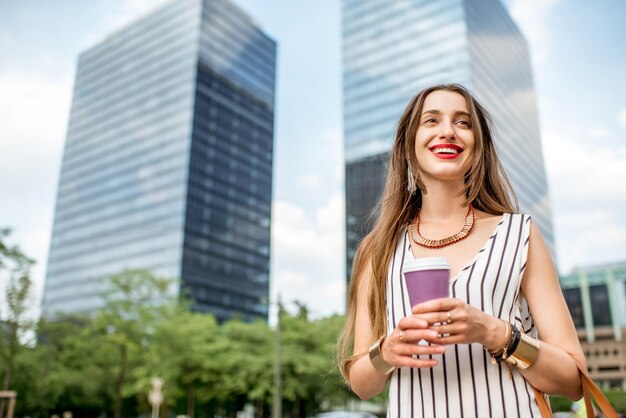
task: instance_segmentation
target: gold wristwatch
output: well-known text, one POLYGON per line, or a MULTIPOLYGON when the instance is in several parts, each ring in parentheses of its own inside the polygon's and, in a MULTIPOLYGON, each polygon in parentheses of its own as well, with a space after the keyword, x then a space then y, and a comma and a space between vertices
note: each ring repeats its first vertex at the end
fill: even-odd
POLYGON ((372 364, 376 370, 385 375, 389 375, 397 368, 384 361, 381 354, 382 345, 386 337, 385 335, 377 340, 373 343, 369 350, 369 357, 372 364))

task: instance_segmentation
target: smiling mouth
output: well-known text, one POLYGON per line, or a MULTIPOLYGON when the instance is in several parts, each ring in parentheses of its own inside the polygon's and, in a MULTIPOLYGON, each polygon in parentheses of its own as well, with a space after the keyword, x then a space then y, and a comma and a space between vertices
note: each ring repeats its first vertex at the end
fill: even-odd
POLYGON ((460 153, 464 150, 461 149, 449 148, 434 148, 436 149, 431 149, 432 152, 436 154, 451 154, 455 155, 460 153))
POLYGON ((465 150, 461 147, 455 144, 439 144, 430 148, 430 151, 436 156, 440 158, 454 158, 459 155, 465 150))

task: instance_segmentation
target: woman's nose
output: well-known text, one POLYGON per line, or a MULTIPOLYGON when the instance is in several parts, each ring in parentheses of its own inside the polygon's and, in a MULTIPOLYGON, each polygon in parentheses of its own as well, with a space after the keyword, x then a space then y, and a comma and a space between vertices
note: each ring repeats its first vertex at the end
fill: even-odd
POLYGON ((443 139, 450 139, 454 138, 455 134, 452 123, 447 121, 445 121, 440 124, 441 129, 440 133, 440 137, 443 139))

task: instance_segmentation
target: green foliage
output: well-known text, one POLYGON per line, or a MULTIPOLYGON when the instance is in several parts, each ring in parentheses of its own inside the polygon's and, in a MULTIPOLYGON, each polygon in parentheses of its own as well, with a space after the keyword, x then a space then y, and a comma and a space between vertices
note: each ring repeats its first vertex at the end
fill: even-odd
MULTIPOLYGON (((25 344, 19 337, 32 328, 24 315, 32 305, 30 272, 33 262, 16 247, 5 244, 10 230, 0 228, 0 273, 10 278, 7 294, 8 310, 4 324, 0 322, 0 373, 18 393, 16 416, 47 417, 69 411, 79 417, 124 416, 147 416, 150 410, 148 395, 153 377, 164 378, 162 416, 188 415, 192 417, 232 417, 247 404, 255 405, 257 418, 269 418, 274 392, 274 371, 278 339, 280 341, 283 412, 289 418, 312 416, 321 410, 344 409, 355 397, 344 384, 334 360, 337 335, 346 318, 339 315, 313 320, 304 305, 298 303, 298 312, 291 314, 280 307, 280 327, 272 329, 263 321, 248 323, 236 319, 220 324, 210 315, 190 311, 188 302, 174 297, 171 291, 174 282, 141 270, 128 270, 107 279, 107 290, 103 295, 105 304, 93 317, 75 316, 56 317, 53 322, 41 317, 35 328, 37 344, 25 344)), ((626 413, 626 393, 612 389, 605 394, 619 412, 626 413)), ((572 403, 564 397, 552 396, 550 402, 554 411, 569 411, 572 403)), ((388 394, 384 391, 371 401, 384 406, 388 394)))
MULTIPOLYGON (((12 389, 18 390, 17 414, 41 417, 72 411, 75 416, 93 417, 105 415, 117 417, 144 414, 150 411, 147 394, 151 389, 151 379, 156 376, 165 379, 163 413, 209 416, 232 416, 248 402, 257 407, 257 417, 269 416, 275 390, 274 375, 277 329, 271 329, 263 320, 250 323, 234 320, 219 325, 213 316, 189 311, 189 302, 172 297, 172 281, 157 277, 146 271, 129 270, 106 279, 107 291, 103 294, 104 306, 93 316, 57 316, 53 322, 42 317, 37 324, 28 324, 23 315, 32 307, 30 273, 33 262, 16 247, 6 244, 9 229, 0 229, 0 270, 11 278, 7 296, 9 311, 0 336, 0 373, 13 375, 12 389), (29 329, 35 329, 36 344, 25 344, 17 338, 29 329)), ((334 350, 337 333, 343 321, 339 316, 317 320, 310 320, 306 307, 301 304, 295 316, 281 309, 282 397, 286 416, 309 416, 322 407, 342 406, 353 397, 342 382, 334 362, 334 350)))
POLYGON ((561 396, 555 396, 551 395, 549 398, 551 407, 554 412, 565 411, 569 411, 571 410, 572 402, 566 398, 561 396))
MULTIPOLYGON (((603 392, 611 404, 615 409, 618 413, 625 414, 626 412, 626 394, 623 390, 617 389, 610 389, 608 390, 603 390, 603 392)), ((566 398, 559 396, 550 396, 550 402, 553 412, 564 411, 570 411, 572 403, 566 398)))
MULTIPOLYGON (((10 234, 10 230, 3 227, 0 231, 0 278, 8 277, 8 284, 5 290, 5 300, 8 311, 4 316, 0 311, 0 374, 1 378, 0 389, 5 391, 13 388, 16 360, 20 352, 24 348, 21 340, 32 327, 32 323, 27 319, 27 312, 30 307, 32 286, 31 271, 34 261, 28 257, 16 246, 11 246, 5 241, 10 234)), ((2 417, 5 406, 5 401, 0 399, 0 417, 2 417)))
MULTIPOLYGON (((21 416, 44 417, 69 411, 80 417, 147 415, 150 410, 148 399, 152 378, 157 376, 165 379, 163 415, 216 416, 232 417, 247 404, 255 405, 258 417, 269 417, 274 393, 274 373, 277 332, 262 321, 247 323, 237 319, 218 324, 213 316, 189 311, 190 304, 171 296, 172 281, 159 278, 145 271, 125 271, 108 279, 107 291, 104 295, 105 305, 93 317, 75 316, 59 317, 52 321, 42 318, 37 325, 37 344, 23 346, 15 361, 15 388, 18 392, 17 414, 21 416)), ((341 315, 315 320, 310 319, 305 306, 299 304, 299 311, 293 315, 281 309, 280 326, 283 412, 288 418, 311 416, 323 409, 342 408, 354 397, 344 385, 334 362, 334 352, 337 335, 344 319, 341 315)))
POLYGON ((97 369, 90 352, 83 339, 83 331, 87 323, 85 318, 75 317, 67 317, 51 323, 44 319, 39 322, 37 330, 40 341, 35 347, 29 347, 20 354, 17 362, 15 387, 18 392, 17 415, 48 416, 54 412, 58 414, 66 410, 73 410, 75 416, 97 416, 106 406, 106 402, 102 395, 102 384, 97 379, 97 369))
POLYGON ((617 412, 622 414, 626 414, 626 394, 624 391, 616 389, 612 389, 604 392, 607 398, 617 412))

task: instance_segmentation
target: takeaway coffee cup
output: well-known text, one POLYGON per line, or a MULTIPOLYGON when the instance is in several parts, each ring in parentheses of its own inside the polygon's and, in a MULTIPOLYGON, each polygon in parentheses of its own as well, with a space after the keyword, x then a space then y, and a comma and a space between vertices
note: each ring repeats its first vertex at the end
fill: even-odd
POLYGON ((444 298, 449 296, 449 289, 450 267, 446 259, 442 257, 430 257, 426 258, 421 258, 406 261, 402 271, 408 293, 411 306, 433 299, 440 298, 444 298))

